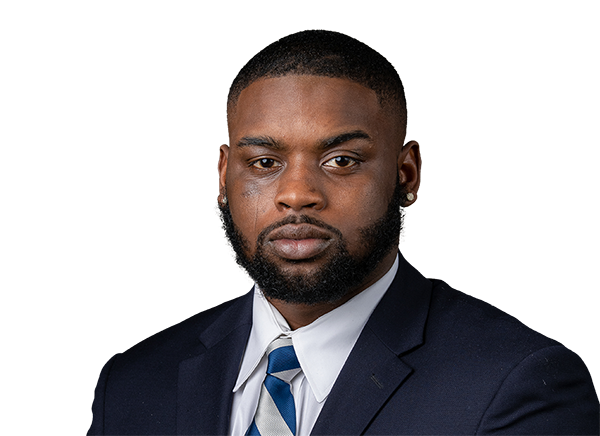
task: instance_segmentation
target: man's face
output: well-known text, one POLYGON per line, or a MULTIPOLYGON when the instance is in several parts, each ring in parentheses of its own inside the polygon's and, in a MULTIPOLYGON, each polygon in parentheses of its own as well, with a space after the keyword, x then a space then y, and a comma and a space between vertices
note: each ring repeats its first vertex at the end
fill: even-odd
POLYGON ((374 91, 346 79, 290 75, 285 77, 258 80, 243 90, 229 119, 230 147, 222 146, 219 166, 222 191, 226 190, 228 205, 223 211, 225 224, 230 219, 228 234, 238 255, 238 261, 247 268, 267 296, 291 302, 312 303, 336 300, 361 291, 381 276, 394 260, 400 223, 399 205, 403 196, 399 184, 398 160, 403 139, 402 128, 389 112, 382 110, 374 91), (318 296, 308 296, 313 289, 324 283, 332 291, 321 289, 318 296), (275 276, 275 283, 266 279, 275 276))

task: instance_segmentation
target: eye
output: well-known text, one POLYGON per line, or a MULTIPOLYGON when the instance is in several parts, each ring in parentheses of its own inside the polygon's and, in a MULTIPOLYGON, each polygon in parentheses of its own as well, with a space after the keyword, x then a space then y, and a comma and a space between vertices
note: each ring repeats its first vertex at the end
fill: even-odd
POLYGON ((354 166, 359 162, 357 160, 347 156, 338 156, 331 159, 324 163, 324 166, 335 168, 348 168, 354 166))
POLYGON ((256 168, 263 169, 269 169, 280 166, 282 164, 273 159, 269 158, 262 158, 251 162, 251 166, 256 168))

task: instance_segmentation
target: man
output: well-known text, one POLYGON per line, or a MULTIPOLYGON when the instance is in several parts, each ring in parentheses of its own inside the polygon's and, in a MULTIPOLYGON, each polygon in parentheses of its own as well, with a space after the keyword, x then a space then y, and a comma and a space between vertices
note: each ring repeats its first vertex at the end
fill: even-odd
POLYGON ((240 72, 231 86, 228 102, 229 146, 221 146, 219 165, 219 205, 226 232, 239 262, 256 282, 254 289, 244 296, 197 315, 150 338, 110 360, 101 373, 93 406, 94 418, 89 434, 572 434, 598 434, 599 404, 589 375, 581 359, 561 345, 525 327, 515 319, 436 280, 424 279, 397 251, 402 220, 401 208, 416 202, 420 179, 420 156, 417 142, 405 143, 406 109, 402 84, 393 67, 381 55, 356 40, 334 32, 310 31, 288 36, 262 50, 240 72))

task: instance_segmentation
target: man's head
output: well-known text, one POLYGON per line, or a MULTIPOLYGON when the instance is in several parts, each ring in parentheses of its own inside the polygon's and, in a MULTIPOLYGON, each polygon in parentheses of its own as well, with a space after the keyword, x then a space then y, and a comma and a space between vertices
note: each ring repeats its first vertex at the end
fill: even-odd
POLYGON ((405 130, 407 117, 406 103, 403 86, 398 74, 392 65, 380 54, 362 42, 341 33, 322 30, 310 30, 296 33, 285 37, 269 45, 253 57, 240 71, 230 87, 227 104, 228 118, 232 116, 241 91, 257 80, 292 75, 311 75, 323 77, 344 78, 362 85, 374 91, 381 105, 398 116, 398 122, 405 130))
POLYGON ((312 31, 289 36, 264 49, 243 68, 231 87, 228 104, 230 147, 222 146, 219 167, 221 193, 220 206, 226 231, 241 265, 245 267, 268 298, 292 304, 340 304, 373 283, 385 273, 395 258, 401 225, 401 207, 413 203, 419 184, 420 160, 417 143, 403 145, 406 121, 406 111, 401 81, 392 66, 380 55, 356 40, 334 32, 312 31))

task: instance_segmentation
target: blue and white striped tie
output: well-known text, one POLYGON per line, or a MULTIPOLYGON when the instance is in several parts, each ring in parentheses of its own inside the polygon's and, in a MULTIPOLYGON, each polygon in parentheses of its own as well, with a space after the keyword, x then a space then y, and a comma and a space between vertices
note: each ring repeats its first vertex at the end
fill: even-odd
POLYGON ((294 400, 289 382, 301 371, 292 343, 292 339, 288 337, 281 337, 274 340, 267 349, 268 361, 267 373, 261 389, 257 410, 253 421, 247 431, 245 436, 279 436, 296 434, 296 417, 294 400))

